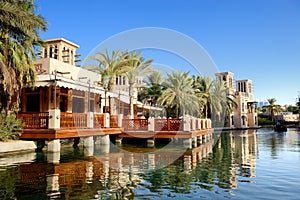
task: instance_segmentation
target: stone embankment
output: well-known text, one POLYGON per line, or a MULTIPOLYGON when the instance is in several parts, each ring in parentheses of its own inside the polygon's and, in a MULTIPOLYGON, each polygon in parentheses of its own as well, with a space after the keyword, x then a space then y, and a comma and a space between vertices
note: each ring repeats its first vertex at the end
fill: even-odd
POLYGON ((0 142, 0 154, 9 153, 16 153, 26 151, 34 151, 36 149, 36 145, 35 142, 31 141, 27 141, 15 140, 16 141, 0 142))

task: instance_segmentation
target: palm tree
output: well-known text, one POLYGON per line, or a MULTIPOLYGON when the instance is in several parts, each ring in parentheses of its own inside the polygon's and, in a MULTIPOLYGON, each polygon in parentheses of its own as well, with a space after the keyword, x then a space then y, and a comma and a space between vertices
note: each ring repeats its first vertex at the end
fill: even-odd
POLYGON ((162 72, 159 70, 153 70, 153 72, 149 75, 146 77, 145 82, 147 85, 151 87, 151 86, 156 85, 161 85, 163 81, 163 79, 162 72))
POLYGON ((272 121, 276 120, 275 119, 275 113, 280 112, 282 110, 280 105, 276 104, 275 104, 277 100, 274 98, 271 98, 267 99, 267 100, 269 104, 270 105, 263 106, 263 108, 266 108, 267 112, 269 112, 271 116, 272 121))
POLYGON ((150 101, 151 103, 151 105, 156 105, 157 99, 161 96, 162 92, 162 87, 161 85, 163 81, 162 74, 162 72, 158 70, 153 70, 153 71, 150 75, 146 76, 145 83, 146 83, 146 87, 142 88, 142 90, 138 93, 139 97, 139 100, 143 101, 144 100, 150 101))
POLYGON ((42 45, 44 41, 39 37, 38 30, 46 31, 46 22, 42 17, 33 13, 35 9, 34 1, 22 0, 17 1, 13 0, 4 0, 0 2, 0 90, 1 102, 6 111, 11 105, 12 97, 14 97, 17 104, 19 103, 19 97, 22 87, 33 84, 35 79, 33 68, 32 58, 35 58, 35 48, 42 45))
POLYGON ((130 69, 125 73, 129 83, 129 88, 130 110, 130 117, 133 118, 134 116, 133 103, 134 91, 133 91, 136 85, 136 81, 139 76, 144 76, 147 74, 151 74, 153 71, 151 64, 153 60, 151 59, 146 60, 142 57, 142 53, 141 52, 137 53, 136 51, 132 51, 131 54, 128 50, 124 55, 125 56, 126 64, 130 69))
POLYGON ((88 65, 84 67, 85 69, 101 74, 101 84, 102 82, 104 88, 110 90, 108 91, 113 91, 114 81, 116 77, 124 75, 127 70, 129 70, 129 68, 126 63, 127 63, 126 54, 121 54, 120 50, 110 52, 106 49, 105 53, 101 52, 97 52, 96 55, 85 58, 85 60, 89 60, 96 61, 98 65, 88 65))
POLYGON ((234 95, 230 93, 228 88, 225 85, 223 81, 218 80, 214 80, 209 77, 202 77, 198 76, 193 78, 193 86, 199 101, 200 106, 200 110, 203 114, 205 118, 212 118, 216 122, 222 122, 221 119, 224 119, 225 115, 231 113, 233 109, 237 106, 236 102, 234 100, 234 95))
POLYGON ((173 70, 171 74, 167 73, 167 77, 163 83, 164 84, 162 84, 165 90, 163 91, 161 97, 159 97, 157 102, 165 107, 176 111, 175 112, 176 117, 179 117, 179 114, 182 115, 188 114, 193 115, 199 111, 199 106, 197 96, 196 96, 192 85, 193 81, 188 75, 189 72, 183 72, 175 71, 173 70))
POLYGON ((198 81, 198 97, 204 106, 204 114, 205 118, 210 118, 213 111, 218 111, 221 109, 218 101, 215 100, 217 99, 213 97, 217 94, 215 94, 214 81, 209 77, 202 77, 196 81, 198 81))
POLYGON ((224 124, 227 115, 228 117, 233 110, 233 109, 237 107, 237 104, 234 99, 235 98, 234 94, 230 93, 229 88, 225 86, 225 82, 218 79, 216 80, 214 80, 214 90, 213 99, 214 103, 212 104, 217 104, 216 108, 215 106, 214 108, 215 114, 213 118, 214 121, 219 125, 224 125, 224 124))

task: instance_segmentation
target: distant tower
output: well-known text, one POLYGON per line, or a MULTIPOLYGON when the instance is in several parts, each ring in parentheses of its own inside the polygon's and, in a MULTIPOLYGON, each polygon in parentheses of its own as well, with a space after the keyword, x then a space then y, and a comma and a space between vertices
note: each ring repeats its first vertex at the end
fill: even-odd
POLYGON ((217 79, 221 80, 219 81, 223 81, 225 82, 225 86, 230 89, 228 90, 233 93, 234 91, 233 82, 233 78, 234 74, 231 72, 223 72, 221 73, 217 73, 215 74, 217 79))
POLYGON ((253 81, 246 79, 248 80, 237 80, 236 83, 236 91, 240 93, 240 92, 243 93, 248 96, 249 100, 253 100, 252 82, 253 81))
MULTIPOLYGON (((235 93, 233 85, 233 78, 234 74, 231 72, 223 72, 219 73, 216 73, 215 75, 217 80, 223 81, 225 85, 229 90, 227 95, 233 95, 235 93)), ((234 117, 234 113, 232 112, 227 116, 226 117, 226 126, 230 127, 234 127, 234 121, 233 123, 234 117)))
POLYGON ((46 40, 46 47, 43 47, 41 50, 40 57, 43 58, 53 58, 68 64, 75 65, 75 63, 79 61, 79 60, 74 59, 81 55, 76 55, 76 49, 80 47, 79 46, 73 43, 62 38, 58 38, 54 39, 46 40))

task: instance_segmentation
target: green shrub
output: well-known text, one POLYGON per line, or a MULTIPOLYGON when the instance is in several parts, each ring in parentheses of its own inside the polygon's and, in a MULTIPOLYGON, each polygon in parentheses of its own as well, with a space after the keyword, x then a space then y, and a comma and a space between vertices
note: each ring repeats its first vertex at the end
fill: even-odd
POLYGON ((21 120, 16 118, 16 112, 17 110, 15 106, 9 111, 5 111, 0 104, 0 141, 14 140, 19 139, 19 137, 22 131, 23 124, 21 120))
POLYGON ((258 119, 258 124, 261 125, 274 125, 274 122, 266 117, 263 117, 259 116, 258 119))

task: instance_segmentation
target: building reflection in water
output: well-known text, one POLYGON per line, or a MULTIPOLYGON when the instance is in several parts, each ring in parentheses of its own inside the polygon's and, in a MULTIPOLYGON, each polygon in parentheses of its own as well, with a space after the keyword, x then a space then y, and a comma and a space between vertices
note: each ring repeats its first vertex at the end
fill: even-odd
MULTIPOLYGON (((221 136, 217 144, 218 148, 217 152, 222 152, 223 156, 223 159, 226 158, 226 161, 223 162, 223 165, 228 165, 229 171, 231 176, 228 181, 229 185, 225 187, 232 188, 237 188, 237 178, 240 177, 251 178, 255 177, 256 158, 257 152, 257 139, 256 130, 244 130, 242 131, 236 131, 224 133, 221 136)), ((249 179, 245 180, 240 181, 249 181, 249 179)))
POLYGON ((33 163, 26 163, 19 165, 19 171, 20 177, 15 185, 15 197, 32 197, 38 193, 40 198, 62 198, 89 199, 107 197, 114 199, 132 199, 138 195, 137 185, 143 184, 145 188, 149 183, 149 190, 154 192, 167 187, 171 189, 180 188, 179 192, 187 192, 191 189, 191 185, 195 183, 200 187, 210 190, 216 185, 221 188, 236 188, 238 179, 255 177, 255 171, 257 148, 257 140, 255 131, 249 130, 250 131, 222 133, 218 139, 214 138, 199 146, 185 151, 183 155, 181 150, 163 148, 159 150, 148 148, 128 148, 125 154, 122 150, 114 150, 109 152, 107 148, 103 149, 99 146, 94 148, 94 156, 86 156, 76 150, 69 151, 69 154, 60 156, 59 162, 57 162, 57 155, 46 155, 47 162, 38 161, 33 163), (55 160, 50 164, 49 160, 55 160))

